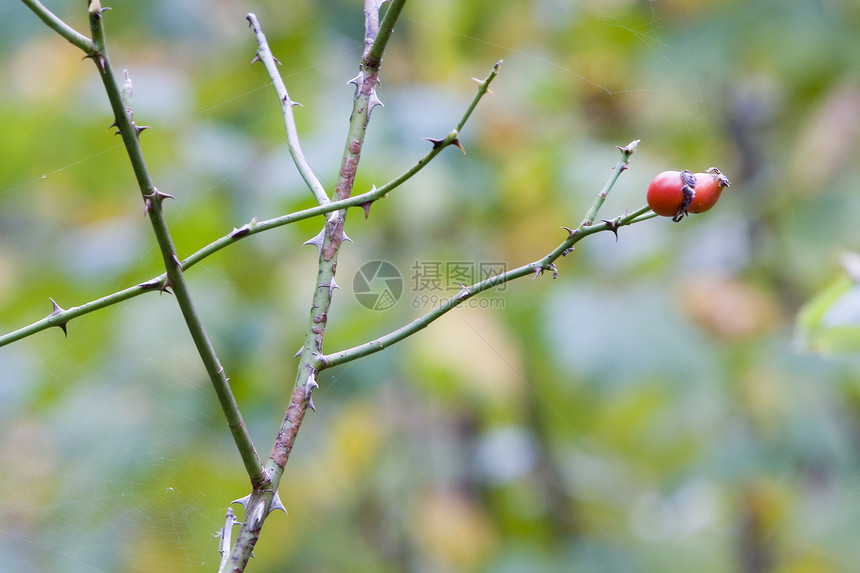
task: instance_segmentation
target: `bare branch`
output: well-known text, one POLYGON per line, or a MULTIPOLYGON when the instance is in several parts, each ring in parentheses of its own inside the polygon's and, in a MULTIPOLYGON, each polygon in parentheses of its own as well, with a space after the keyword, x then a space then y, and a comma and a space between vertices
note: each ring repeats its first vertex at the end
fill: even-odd
POLYGON ((47 25, 68 41, 89 55, 93 49, 93 41, 78 32, 49 10, 37 0, 21 0, 27 6, 47 25))
POLYGON ((279 99, 282 110, 289 150, 297 169, 315 197, 319 205, 327 205, 330 200, 324 188, 305 158, 299 140, 292 107, 299 104, 291 100, 284 83, 277 69, 276 61, 270 49, 266 38, 254 13, 249 13, 246 17, 257 38, 258 48, 252 63, 259 61, 263 63, 274 86, 279 99))

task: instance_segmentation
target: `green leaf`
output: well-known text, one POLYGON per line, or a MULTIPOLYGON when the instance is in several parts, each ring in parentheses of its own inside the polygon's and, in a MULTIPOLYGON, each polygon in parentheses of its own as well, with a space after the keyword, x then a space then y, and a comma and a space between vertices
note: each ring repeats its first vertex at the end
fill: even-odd
POLYGON ((860 353, 860 285, 844 274, 817 294, 800 309, 797 322, 797 339, 803 348, 821 354, 853 354, 860 353))

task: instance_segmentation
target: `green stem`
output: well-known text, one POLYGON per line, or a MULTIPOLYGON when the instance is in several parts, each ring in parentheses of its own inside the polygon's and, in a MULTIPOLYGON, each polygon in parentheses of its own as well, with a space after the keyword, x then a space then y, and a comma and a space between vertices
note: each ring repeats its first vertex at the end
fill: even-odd
MULTIPOLYGON (((0 337, 0 347, 22 339, 36 333, 55 326, 64 325, 71 320, 78 317, 113 305, 147 292, 138 285, 123 290, 93 301, 55 313, 52 313, 45 318, 0 337)), ((166 274, 162 275, 166 279, 166 274)))
MULTIPOLYGON (((266 465, 266 473, 270 480, 267 484, 254 487, 246 508, 246 516, 230 555, 230 563, 234 571, 243 571, 258 537, 263 521, 271 510, 271 504, 307 409, 311 404, 311 394, 316 385, 316 364, 321 354, 328 314, 336 285, 335 274, 340 246, 343 240, 346 208, 329 213, 321 233, 312 241, 319 249, 318 269, 314 282, 314 289, 305 338, 290 403, 266 465)), ((375 93, 382 53, 405 0, 392 0, 375 41, 363 58, 359 75, 355 81, 357 87, 338 179, 335 189, 337 200, 344 201, 351 197, 358 165, 371 113, 379 101, 375 93), (375 54, 375 62, 368 62, 369 53, 375 54)), ((366 26, 366 38, 373 35, 374 22, 378 21, 379 0, 365 0, 366 26)))
POLYGON ((103 22, 103 9, 91 0, 90 7, 90 20, 93 33, 94 53, 90 55, 96 63, 115 116, 115 124, 121 135, 147 209, 166 269, 167 286, 172 286, 185 321, 218 397, 239 452, 252 483, 264 480, 263 468, 252 443, 225 374, 194 305, 178 259, 162 208, 162 202, 168 196, 158 191, 150 176, 139 141, 140 128, 132 121, 132 112, 125 101, 106 52, 103 22))
MULTIPOLYGON (((513 280, 527 276, 536 276, 543 273, 555 260, 585 236, 601 231, 611 230, 611 226, 608 222, 577 229, 581 232, 575 234, 542 259, 502 273, 465 287, 456 294, 441 302, 438 307, 398 329, 371 341, 345 350, 320 356, 314 366, 318 370, 334 367, 380 351, 418 332, 463 302, 484 291, 504 284, 513 280)), ((627 224, 622 218, 621 226, 627 224)))
POLYGON ((258 60, 262 62, 274 86, 281 105, 289 151, 300 174, 314 195, 319 205, 324 205, 331 202, 323 186, 306 160, 299 141, 297 129, 293 113, 293 106, 297 104, 291 100, 284 83, 277 69, 276 61, 270 49, 266 38, 254 13, 248 13, 246 17, 250 24, 257 38, 258 48, 254 61, 258 60))
POLYGON ((503 63, 503 60, 499 60, 493 67, 489 75, 482 81, 477 80, 477 78, 472 78, 479 83, 479 88, 455 129, 458 133, 462 129, 483 96, 490 91, 489 86, 498 74, 503 63))
MULTIPOLYGON (((260 222, 255 219, 207 245, 189 256, 181 262, 181 267, 184 271, 226 247, 246 237, 269 230, 310 218, 349 208, 367 205, 387 195, 419 172, 434 158, 446 148, 456 142, 458 133, 463 127, 480 100, 488 92, 489 85, 499 72, 500 60, 480 85, 470 104, 456 126, 444 139, 435 141, 433 147, 411 167, 399 176, 380 187, 364 193, 260 222)), ((164 273, 143 283, 93 301, 53 314, 29 325, 0 337, 0 347, 16 341, 59 324, 64 324, 73 319, 154 290, 160 290, 166 283, 168 274, 164 273)))
POLYGON ((581 225, 587 226, 592 224, 599 210, 602 206, 609 192, 623 171, 627 169, 630 157, 635 151, 641 140, 635 140, 623 147, 617 146, 622 153, 623 158, 616 167, 607 181, 604 187, 597 196, 581 225))
POLYGON ((313 365, 316 371, 346 363, 380 351, 418 332, 466 300, 484 291, 525 276, 538 276, 545 271, 551 271, 555 274, 554 262, 571 251, 576 243, 588 235, 607 230, 615 232, 620 227, 649 218, 649 207, 645 206, 634 212, 599 224, 593 224, 593 220, 606 197, 620 175, 628 166, 630 157, 635 149, 635 142, 629 146, 621 149, 623 156, 615 168, 589 211, 589 215, 578 228, 569 230, 569 237, 544 257, 533 262, 494 276, 464 288, 434 309, 400 328, 369 342, 336 353, 320 356, 313 365))
POLYGON ((93 41, 76 31, 44 6, 37 0, 21 0, 23 4, 30 8, 44 23, 68 41, 89 55, 94 49, 93 41))
MULTIPOLYGON (((406 0, 392 0, 389 6, 369 49, 365 55, 364 60, 370 67, 378 69, 382 59, 382 56, 393 31, 396 22, 405 4, 406 0)), ((369 37, 371 33, 369 29, 366 37, 369 37)))

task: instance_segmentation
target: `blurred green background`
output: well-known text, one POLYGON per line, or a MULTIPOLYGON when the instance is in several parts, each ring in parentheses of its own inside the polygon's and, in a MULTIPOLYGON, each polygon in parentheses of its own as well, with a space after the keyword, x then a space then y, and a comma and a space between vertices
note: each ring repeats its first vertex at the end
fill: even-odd
MULTIPOLYGON (((860 374, 854 346, 795 329, 803 303, 846 279, 839 257, 859 249, 860 5, 855 0, 781 1, 413 0, 407 4, 385 57, 379 107, 374 113, 355 188, 363 192, 398 175, 429 149, 422 137, 443 137, 454 125, 494 61, 505 59, 501 74, 460 137, 468 154, 452 149, 370 211, 350 210, 335 297, 325 344, 329 353, 379 336, 415 317, 445 291, 416 288, 413 266, 444 262, 524 264, 546 254, 579 222, 620 155, 614 146, 643 140, 600 214, 606 219, 641 207, 649 180, 661 170, 721 168, 734 182, 715 209, 675 224, 665 217, 589 238, 559 264, 559 277, 518 280, 384 352, 324 373, 280 488, 289 516, 274 514, 267 522, 248 571, 332 571, 835 572, 860 570, 860 374), (353 297, 353 276, 363 263, 388 260, 404 274, 404 293, 391 310, 369 311, 353 297)), ((0 560, 8 571, 215 571, 219 560, 215 537, 229 501, 248 494, 248 484, 213 393, 171 295, 148 294, 70 322, 68 339, 55 328, 0 349, 0 560)), ((141 138, 157 186, 177 199, 165 204, 180 257, 256 217, 263 219, 313 205, 287 154, 278 103, 261 66, 248 67, 256 46, 243 16, 256 12, 283 67, 307 157, 330 190, 339 168, 363 30, 361 2, 114 0, 106 17, 110 55, 116 70, 128 69, 134 83, 136 121, 154 127, 141 138)), ((94 67, 18 2, 5 0, 0 8, 0 329, 7 333, 47 315, 51 296, 63 307, 75 306, 161 274, 160 259, 141 202, 94 67)), ((261 455, 267 454, 287 403, 315 280, 315 250, 300 245, 318 231, 322 220, 310 220, 247 239, 188 270, 190 284, 261 455)), ((825 305, 808 322, 816 327, 857 324, 856 305, 825 305)), ((84 2, 45 2, 86 32, 84 2)))

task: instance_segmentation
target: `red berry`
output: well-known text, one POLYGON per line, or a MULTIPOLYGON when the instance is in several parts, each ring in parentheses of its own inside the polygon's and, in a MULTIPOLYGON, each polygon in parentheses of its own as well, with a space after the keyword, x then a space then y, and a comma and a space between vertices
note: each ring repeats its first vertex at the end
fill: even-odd
POLYGON ((664 216, 675 216, 683 201, 682 183, 679 171, 664 171, 656 176, 649 185, 647 193, 647 201, 650 208, 659 215, 664 216))
POLYGON ((689 212, 694 213, 702 213, 712 208, 719 198, 724 187, 730 186, 729 180, 716 168, 710 168, 707 173, 695 173, 697 183, 695 187, 695 195, 689 207, 689 212))
POLYGON ((659 215, 672 217, 677 221, 688 213, 702 213, 712 208, 719 198, 723 187, 729 186, 729 180, 715 168, 711 168, 705 173, 692 174, 695 179, 695 186, 688 185, 686 197, 684 192, 685 181, 684 174, 689 179, 689 172, 667 171, 658 174, 649 185, 647 193, 647 201, 650 208, 659 215), (694 192, 690 198, 690 190, 694 192))

